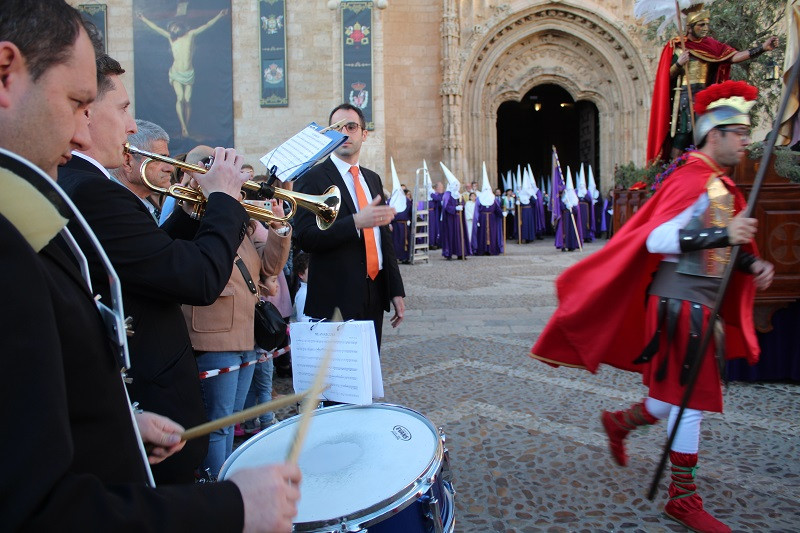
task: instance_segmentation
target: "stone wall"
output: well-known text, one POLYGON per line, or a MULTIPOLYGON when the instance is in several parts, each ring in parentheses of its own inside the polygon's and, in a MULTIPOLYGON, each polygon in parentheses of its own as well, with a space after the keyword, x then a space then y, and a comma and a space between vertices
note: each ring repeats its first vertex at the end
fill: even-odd
MULTIPOLYGON (((442 159, 461 178, 474 178, 483 159, 491 169, 496 158, 496 112, 501 102, 520 99, 531 88, 542 83, 557 83, 578 99, 590 100, 598 107, 600 121, 600 188, 607 186, 613 164, 643 160, 657 47, 643 41, 640 28, 632 17, 632 0, 600 1, 390 0, 387 9, 373 11, 374 80, 373 97, 375 130, 371 132, 362 152, 362 163, 384 175, 390 189, 392 179, 387 175, 389 156, 393 156, 401 181, 410 185, 423 158, 427 159, 434 180, 443 179, 436 163, 442 159)), ((287 2, 287 50, 289 106, 285 108, 260 108, 257 0, 232 0, 235 146, 252 162, 311 121, 326 121, 329 110, 342 101, 340 9, 329 9, 327 0, 295 0, 287 2)), ((132 0, 108 0, 109 52, 129 70, 128 89, 133 94, 132 0)))

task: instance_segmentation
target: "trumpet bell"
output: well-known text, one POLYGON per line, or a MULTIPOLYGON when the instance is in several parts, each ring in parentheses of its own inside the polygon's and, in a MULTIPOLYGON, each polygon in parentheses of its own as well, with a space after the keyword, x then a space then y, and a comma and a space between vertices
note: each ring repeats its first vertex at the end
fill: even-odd
POLYGON ((287 201, 292 201, 287 198, 290 197, 301 207, 312 212, 316 215, 316 223, 320 230, 326 230, 334 223, 341 205, 341 194, 339 189, 334 184, 322 194, 317 196, 294 192, 281 189, 275 189, 275 197, 282 197, 285 193, 287 201))

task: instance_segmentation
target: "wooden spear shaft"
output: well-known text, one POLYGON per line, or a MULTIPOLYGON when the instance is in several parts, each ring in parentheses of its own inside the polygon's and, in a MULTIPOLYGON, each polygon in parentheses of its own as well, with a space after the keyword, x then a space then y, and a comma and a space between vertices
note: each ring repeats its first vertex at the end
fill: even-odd
MULTIPOLYGON (((692 125, 692 132, 695 132, 695 122, 693 100, 691 85, 691 80, 689 74, 688 61, 687 65, 684 69, 684 77, 686 81, 688 99, 691 123, 692 125)), ((678 31, 683 52, 686 52, 686 44, 685 42, 686 38, 683 30, 681 18, 681 12, 678 0, 675 1, 678 31)), ((680 99, 680 93, 676 96, 680 99)))

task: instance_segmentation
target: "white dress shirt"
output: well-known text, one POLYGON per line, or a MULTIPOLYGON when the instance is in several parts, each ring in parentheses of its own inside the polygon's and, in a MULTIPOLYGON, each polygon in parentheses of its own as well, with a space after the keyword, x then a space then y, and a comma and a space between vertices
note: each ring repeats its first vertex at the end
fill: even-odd
MULTIPOLYGON (((358 164, 352 165, 342 160, 332 153, 330 157, 340 174, 346 186, 355 206, 357 212, 361 211, 360 210, 355 189, 355 183, 349 167, 354 166, 359 166, 359 175, 359 180, 367 198, 368 203, 372 201, 370 190, 363 175, 360 171, 360 167, 358 164)), ((377 249, 379 271, 383 269, 383 257, 381 243, 380 227, 374 227, 370 229, 374 232, 377 249)), ((357 227, 358 233, 360 237, 360 231, 357 227)))
POLYGON ((672 219, 660 225, 651 232, 646 241, 647 250, 651 253, 660 253, 665 255, 662 261, 677 262, 681 253, 679 238, 679 231, 688 225, 692 218, 704 212, 709 207, 709 199, 707 193, 703 193, 691 206, 672 219))

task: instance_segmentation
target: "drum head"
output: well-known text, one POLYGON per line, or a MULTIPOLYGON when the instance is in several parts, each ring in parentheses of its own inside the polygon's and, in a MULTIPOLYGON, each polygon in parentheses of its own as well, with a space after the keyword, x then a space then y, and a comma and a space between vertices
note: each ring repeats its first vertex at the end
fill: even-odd
MULTIPOLYGON (((421 414, 404 407, 382 404, 367 406, 336 406, 315 411, 298 463, 303 476, 296 524, 330 522, 345 517, 349 520, 363 516, 404 496, 420 482, 420 478, 432 476, 441 464, 441 442, 435 427, 421 414)), ((299 417, 293 417, 259 434, 237 449, 223 465, 219 477, 224 480, 239 469, 284 461, 295 435, 299 417)))

